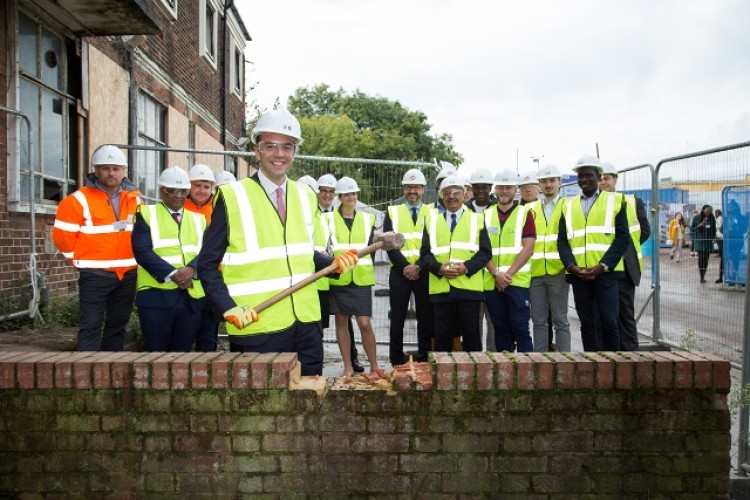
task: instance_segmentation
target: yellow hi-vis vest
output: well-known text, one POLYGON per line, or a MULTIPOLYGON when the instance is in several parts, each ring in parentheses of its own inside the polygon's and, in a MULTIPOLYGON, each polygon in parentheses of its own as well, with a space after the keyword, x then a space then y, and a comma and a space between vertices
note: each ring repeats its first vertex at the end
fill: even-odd
POLYGON ((417 219, 416 223, 412 222, 411 209, 407 204, 389 206, 387 210, 393 226, 393 231, 404 235, 404 244, 400 251, 409 264, 415 264, 419 259, 425 223, 425 219, 429 213, 430 209, 424 202, 417 213, 417 219))
MULTIPOLYGON (((184 267, 197 256, 201 248, 203 235, 206 225, 206 218, 201 214, 183 210, 181 222, 179 227, 172 217, 171 212, 160 202, 156 205, 140 205, 137 209, 144 221, 149 227, 154 253, 177 269, 184 267)), ((140 265, 137 271, 137 286, 138 290, 153 288, 168 290, 175 290, 179 289, 178 285, 172 281, 161 283, 140 265)), ((187 289, 189 295, 195 299, 203 298, 205 294, 200 280, 192 280, 192 287, 187 289)))
MULTIPOLYGON (((286 200, 286 226, 282 223, 266 192, 257 181, 249 178, 220 187, 227 209, 228 244, 221 266, 223 279, 230 295, 238 305, 253 307, 314 273, 314 233, 316 225, 314 219, 317 201, 308 186, 287 179, 286 200)), ((320 308, 316 286, 313 282, 261 312, 259 321, 241 330, 227 322, 226 326, 228 335, 244 336, 278 332, 291 327, 295 322, 310 323, 320 321, 320 308)))
MULTIPOLYGON (((325 217, 326 213, 322 213, 318 205, 315 212, 315 222, 314 249, 321 253, 329 253, 330 236, 329 231, 328 222, 325 217)), ((322 277, 316 281, 316 286, 319 291, 330 291, 330 279, 326 277, 322 277)))
MULTIPOLYGON (((522 239, 523 231, 529 210, 529 205, 519 205, 514 208, 502 227, 499 220, 498 212, 496 207, 483 213, 492 250, 492 261, 501 272, 507 271, 513 263, 523 248, 522 239)), ((531 273, 531 265, 528 260, 512 277, 512 286, 526 288, 530 287, 531 273)), ((495 290, 495 277, 487 271, 484 275, 484 291, 495 290)))
POLYGON ((635 195, 624 195, 625 199, 627 202, 627 212, 629 231, 638 259, 640 269, 642 272, 643 266, 643 259, 640 240, 641 228, 640 223, 637 216, 635 195))
MULTIPOLYGON (((456 263, 465 262, 472 258, 479 250, 480 243, 479 238, 480 233, 484 226, 483 216, 465 208, 452 234, 444 215, 439 213, 437 209, 430 209, 429 215, 425 223, 429 238, 430 250, 438 263, 456 263)), ((449 292, 451 287, 467 290, 481 292, 483 291, 483 272, 477 272, 471 278, 466 274, 450 280, 442 276, 437 276, 430 272, 429 279, 429 291, 431 295, 449 292)))
MULTIPOLYGON (((335 210, 325 214, 328 225, 331 242, 331 248, 335 257, 351 249, 358 251, 366 247, 374 228, 375 218, 373 214, 357 211, 350 231, 339 211, 335 210)), ((353 270, 340 275, 339 280, 330 280, 330 286, 345 286, 353 283, 358 286, 371 286, 375 284, 375 275, 372 256, 371 254, 359 259, 353 270)))
MULTIPOLYGON (((623 197, 621 193, 613 193, 602 191, 591 207, 587 217, 584 216, 580 195, 564 199, 563 214, 566 221, 566 233, 577 267, 590 267, 598 265, 615 239, 615 219, 622 206, 623 197)), ((615 267, 614 271, 624 271, 624 266, 621 259, 615 267)))
POLYGON ((531 277, 538 277, 548 275, 556 275, 563 271, 564 267, 559 255, 557 243, 558 239, 559 223, 564 201, 561 197, 553 209, 550 221, 546 220, 542 203, 540 200, 529 205, 534 214, 536 233, 536 239, 534 247, 534 253, 530 259, 531 265, 531 277))

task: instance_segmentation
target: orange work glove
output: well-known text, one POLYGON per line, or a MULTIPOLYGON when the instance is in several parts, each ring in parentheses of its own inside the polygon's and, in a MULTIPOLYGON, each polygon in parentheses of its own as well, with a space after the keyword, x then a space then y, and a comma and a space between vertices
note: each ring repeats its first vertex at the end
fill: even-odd
POLYGON ((351 249, 346 252, 338 256, 334 259, 334 263, 338 265, 337 273, 342 274, 346 273, 352 270, 356 265, 359 259, 357 256, 357 250, 351 249))
POLYGON ((226 311, 223 315, 226 321, 231 322, 237 329, 243 329, 255 322, 258 322, 259 318, 255 310, 246 306, 236 306, 226 311))

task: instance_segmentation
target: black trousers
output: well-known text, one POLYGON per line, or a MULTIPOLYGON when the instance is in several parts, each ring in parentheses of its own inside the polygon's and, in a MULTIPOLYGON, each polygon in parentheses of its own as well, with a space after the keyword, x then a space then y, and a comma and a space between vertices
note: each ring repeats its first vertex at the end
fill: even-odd
POLYGON ((420 359, 424 359, 431 348, 431 341, 433 329, 432 307, 429 298, 429 286, 428 277, 425 273, 417 280, 410 280, 405 277, 402 272, 392 266, 389 277, 390 329, 390 336, 389 353, 390 363, 394 366, 402 364, 406 361, 403 349, 403 332, 411 295, 414 294, 416 308, 418 351, 420 359))
POLYGON ((453 351, 454 325, 459 323, 463 339, 463 351, 482 351, 482 344, 480 324, 480 300, 462 300, 432 302, 433 310, 435 341, 435 351, 448 352, 453 351))
POLYGON ((619 304, 618 323, 620 338, 620 349, 624 351, 637 351, 639 346, 637 327, 634 315, 634 303, 636 286, 627 274, 623 279, 618 280, 619 290, 619 304))
POLYGON ((124 346, 124 339, 127 325, 131 315, 136 291, 136 269, 132 270, 124 274, 123 280, 119 280, 115 273, 89 270, 84 269, 80 271, 78 282, 79 288, 79 307, 80 311, 79 330, 77 340, 77 351, 122 351, 124 346))
POLYGON ((612 279, 596 279, 592 281, 586 281, 576 278, 571 283, 574 296, 574 301, 581 325, 581 335, 584 351, 620 351, 620 342, 618 321, 619 313, 619 289, 618 280, 612 279))

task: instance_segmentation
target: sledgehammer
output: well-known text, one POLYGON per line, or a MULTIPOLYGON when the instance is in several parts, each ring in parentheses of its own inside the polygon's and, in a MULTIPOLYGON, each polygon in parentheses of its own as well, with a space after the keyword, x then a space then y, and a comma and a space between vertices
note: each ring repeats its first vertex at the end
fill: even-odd
MULTIPOLYGON (((284 298, 290 295, 321 278, 333 273, 338 269, 338 264, 332 262, 332 264, 307 277, 288 288, 259 304, 253 308, 258 315, 262 311, 275 304, 284 298)), ((380 249, 387 251, 393 250, 397 250, 403 247, 404 242, 404 238, 401 233, 387 232, 375 236, 373 244, 362 249, 357 252, 358 258, 371 254, 380 249)))

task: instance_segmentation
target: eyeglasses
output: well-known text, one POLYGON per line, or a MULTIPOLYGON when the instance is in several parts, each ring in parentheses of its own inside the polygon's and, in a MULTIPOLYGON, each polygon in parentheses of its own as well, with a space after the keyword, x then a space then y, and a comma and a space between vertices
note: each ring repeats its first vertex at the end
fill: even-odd
POLYGON ((260 142, 258 146, 260 150, 266 153, 271 153, 275 151, 286 153, 293 153, 297 145, 290 143, 260 142))
POLYGON ((164 187, 162 188, 167 194, 171 195, 180 194, 186 195, 189 193, 189 189, 169 188, 164 187))
POLYGON ((446 197, 458 196, 462 196, 464 195, 464 191, 458 190, 447 190, 443 192, 443 196, 446 197))
POLYGON ((328 189, 320 188, 319 191, 322 194, 333 195, 335 194, 335 190, 333 189, 328 189))

